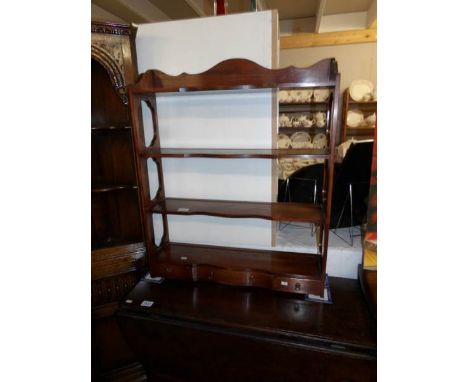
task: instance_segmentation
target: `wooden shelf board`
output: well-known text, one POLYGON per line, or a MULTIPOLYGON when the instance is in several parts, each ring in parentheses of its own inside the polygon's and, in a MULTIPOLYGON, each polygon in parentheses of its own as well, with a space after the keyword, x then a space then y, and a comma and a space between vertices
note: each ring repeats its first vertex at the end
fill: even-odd
POLYGON ((348 106, 348 110, 359 110, 367 113, 371 113, 377 111, 377 105, 360 104, 354 103, 356 104, 349 104, 348 106))
POLYGON ((263 250, 192 244, 178 243, 168 243, 156 251, 154 260, 160 263, 178 265, 186 265, 190 264, 205 265, 226 269, 243 271, 245 270, 265 272, 270 274, 294 276, 302 276, 312 278, 317 280, 321 280, 321 256, 316 254, 312 254, 263 250))
POLYGON ((94 193, 113 192, 113 191, 137 189, 137 185, 119 184, 110 184, 106 185, 96 185, 92 187, 91 192, 94 193))
POLYGON ((327 126, 319 127, 311 126, 313 127, 279 127, 279 131, 285 133, 293 133, 298 131, 309 132, 313 132, 314 130, 321 131, 326 130, 327 128, 327 126))
POLYGON ((287 157, 290 158, 310 158, 329 159, 329 149, 201 149, 195 148, 191 149, 183 148, 165 148, 161 149, 147 148, 142 151, 140 155, 148 158, 152 157, 159 158, 187 158, 191 157, 206 158, 253 158, 274 159, 287 157))
POLYGON ((347 136, 352 135, 360 136, 363 135, 369 135, 373 136, 375 129, 374 127, 370 128, 349 128, 349 126, 346 130, 346 134, 347 136))
POLYGON ((92 243, 92 252, 107 249, 105 248, 118 247, 129 246, 140 242, 142 238, 121 238, 109 237, 106 241, 102 240, 98 242, 97 242, 93 245, 92 243))
POLYGON ((352 105, 362 105, 377 106, 377 101, 355 101, 350 98, 349 99, 349 104, 352 105))
POLYGON ((295 102, 287 103, 279 103, 279 107, 282 108, 282 107, 295 106, 323 106, 328 107, 329 102, 327 101, 323 101, 325 102, 303 102, 293 103, 295 102))
POLYGON ((92 126, 91 129, 93 131, 127 131, 131 130, 131 126, 92 126))
POLYGON ((298 222, 321 223, 323 219, 322 210, 320 206, 308 203, 294 203, 290 202, 282 203, 254 202, 218 200, 192 199, 172 198, 167 198, 163 201, 152 206, 152 212, 165 214, 186 215, 206 215, 230 218, 257 218, 278 221, 293 221, 298 222))

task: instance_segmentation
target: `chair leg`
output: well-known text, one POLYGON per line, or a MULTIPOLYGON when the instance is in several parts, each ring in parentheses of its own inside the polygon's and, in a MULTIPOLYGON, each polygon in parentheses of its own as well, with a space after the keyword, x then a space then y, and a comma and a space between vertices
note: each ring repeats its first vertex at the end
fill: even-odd
MULTIPOLYGON (((284 198, 283 202, 290 201, 290 193, 289 188, 290 190, 289 183, 289 178, 287 178, 286 181, 284 194, 284 198)), ((279 229, 280 231, 284 229, 290 223, 286 223, 282 226, 281 227, 281 222, 279 222, 279 229)))
MULTIPOLYGON (((320 226, 315 224, 311 224, 311 237, 315 236, 314 235, 314 232, 317 236, 319 234, 320 226)), ((313 203, 316 204, 317 204, 317 181, 318 180, 314 179, 314 184, 313 199, 313 203)))
POLYGON ((339 218, 337 223, 336 226, 335 231, 338 227, 339 228, 341 220, 343 216, 343 215, 346 205, 347 202, 349 197, 349 194, 347 194, 346 198, 343 204, 343 206, 341 210, 339 218))
MULTIPOLYGON (((350 240, 349 242, 344 238, 340 236, 337 232, 337 230, 340 226, 340 223, 347 205, 348 200, 351 198, 352 194, 352 187, 350 183, 349 187, 349 191, 347 194, 341 210, 339 218, 335 228, 332 232, 346 243, 351 246, 353 245, 352 237, 351 232, 351 228, 350 226, 348 230, 350 235, 350 240)), ((352 199, 350 202, 351 216, 351 220, 350 224, 354 223, 353 222, 352 217, 352 199)))
POLYGON ((349 188, 350 208, 350 224, 349 230, 351 246, 355 245, 354 244, 354 237, 356 236, 360 236, 360 232, 356 235, 353 234, 354 226, 354 218, 353 213, 354 215, 353 198, 353 188, 352 183, 350 183, 349 188))
POLYGON ((324 230, 324 226, 322 224, 318 224, 320 225, 317 225, 316 234, 316 242, 319 254, 322 254, 323 246, 322 248, 324 230))
POLYGON ((350 183, 349 186, 349 190, 350 208, 350 225, 349 230, 351 246, 353 246, 353 239, 352 230, 354 226, 353 217, 353 200, 352 183, 350 183))

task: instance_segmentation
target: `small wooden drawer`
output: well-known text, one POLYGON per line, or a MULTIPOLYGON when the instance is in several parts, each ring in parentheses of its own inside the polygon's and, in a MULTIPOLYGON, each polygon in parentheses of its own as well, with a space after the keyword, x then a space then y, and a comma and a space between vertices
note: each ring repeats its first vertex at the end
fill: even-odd
POLYGON ((222 284, 231 285, 254 286, 268 288, 271 286, 272 280, 272 276, 266 273, 245 270, 245 271, 241 270, 219 269, 219 268, 199 266, 198 269, 198 279, 203 280, 217 282, 222 284))
POLYGON ((179 265, 160 263, 152 263, 150 266, 150 271, 152 277, 161 277, 173 279, 192 280, 192 265, 179 265))
POLYGON ((284 277, 278 276, 273 279, 273 289, 278 291, 299 293, 321 295, 323 294, 323 289, 319 280, 308 279, 302 278, 284 277))

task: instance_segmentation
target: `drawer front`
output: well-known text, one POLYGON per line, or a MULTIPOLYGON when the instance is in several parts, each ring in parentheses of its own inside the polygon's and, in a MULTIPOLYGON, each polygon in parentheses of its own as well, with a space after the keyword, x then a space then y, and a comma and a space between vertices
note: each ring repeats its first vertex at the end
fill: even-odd
POLYGON ((273 281, 273 289, 278 291, 308 294, 323 295, 323 288, 321 282, 316 280, 300 278, 276 276, 273 281))
POLYGON ((188 280, 192 280, 192 265, 179 265, 159 263, 151 263, 150 266, 150 272, 152 277, 162 277, 170 279, 188 280))

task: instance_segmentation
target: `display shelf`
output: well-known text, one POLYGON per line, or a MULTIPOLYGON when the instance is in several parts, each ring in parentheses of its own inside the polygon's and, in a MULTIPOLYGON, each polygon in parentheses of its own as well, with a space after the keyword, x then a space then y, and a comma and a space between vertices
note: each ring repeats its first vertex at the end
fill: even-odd
MULTIPOLYGON (((335 59, 325 59, 307 68, 288 67, 281 69, 268 69, 246 59, 228 59, 202 73, 171 76, 157 70, 149 70, 142 74, 137 83, 130 87, 129 94, 138 177, 140 203, 151 276, 191 280, 202 280, 235 285, 262 287, 280 291, 324 296, 326 267, 333 181, 333 167, 338 118, 338 103, 340 77, 335 59), (184 95, 190 91, 192 95, 217 90, 224 92, 250 92, 256 89, 287 89, 292 88, 329 88, 330 98, 325 102, 285 106, 292 109, 307 107, 309 112, 313 112, 314 108, 321 107, 327 113, 327 126, 320 130, 326 129, 328 148, 321 149, 235 148, 165 148, 160 139, 156 98, 168 93, 184 95), (312 204, 166 198, 163 171, 163 158, 204 158, 239 159, 243 158, 276 159, 284 158, 323 159, 327 163, 322 192, 323 206, 312 204), (317 236, 317 254, 307 254, 174 243, 169 242, 168 214, 189 215, 196 214, 230 218, 251 218, 315 223, 318 227, 317 236), (155 199, 151 198, 147 161, 148 157, 155 161, 159 186, 155 199), (146 104, 151 114, 153 138, 150 144, 146 144, 146 136, 141 115, 142 103, 146 104), (154 213, 162 214, 162 241, 156 246, 153 218, 154 213)), ((299 130, 291 127, 290 132, 299 130)))
POLYGON ((285 291, 292 291, 306 293, 319 292, 322 274, 321 263, 321 256, 316 254, 275 251, 194 244, 176 243, 168 242, 155 251, 155 260, 150 265, 151 272, 164 277, 198 281, 213 281, 224 284, 230 284, 261 287, 285 291))
POLYGON ((257 218, 278 221, 289 221, 315 223, 321 223, 323 220, 322 210, 320 206, 307 203, 282 203, 260 202, 231 201, 223 200, 189 199, 175 198, 165 198, 164 200, 155 203, 151 208, 152 212, 159 213, 181 215, 206 215, 222 217, 239 218, 257 218))
POLYGON ((139 154, 147 158, 187 158, 191 157, 206 158, 261 158, 265 159, 290 158, 310 158, 327 159, 331 152, 327 149, 199 149, 195 148, 191 149, 185 148, 165 148, 161 149, 155 148, 145 148, 139 154))
POLYGON ((374 136, 375 127, 349 127, 347 124, 347 114, 349 110, 357 110, 362 111, 365 117, 377 112, 377 101, 364 101, 360 102, 352 99, 349 93, 349 89, 346 89, 343 93, 342 121, 341 141, 343 142, 352 137, 359 140, 364 139, 373 138, 374 136))

